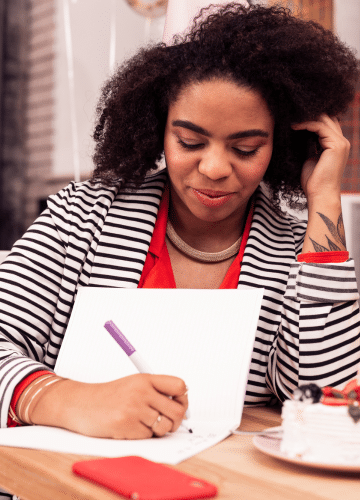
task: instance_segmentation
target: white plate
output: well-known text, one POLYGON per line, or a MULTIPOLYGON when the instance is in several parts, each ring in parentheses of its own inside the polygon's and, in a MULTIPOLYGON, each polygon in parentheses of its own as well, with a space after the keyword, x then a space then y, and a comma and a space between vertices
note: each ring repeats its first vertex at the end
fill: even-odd
MULTIPOLYGON (((280 451, 281 440, 272 437, 264 436, 255 436, 253 439, 253 443, 256 448, 262 452, 277 459, 298 465, 321 469, 325 470, 349 472, 360 472, 360 464, 354 465, 348 465, 333 463, 310 462, 303 460, 300 458, 291 458, 280 451)), ((279 429, 277 428, 272 428, 272 430, 279 429)))

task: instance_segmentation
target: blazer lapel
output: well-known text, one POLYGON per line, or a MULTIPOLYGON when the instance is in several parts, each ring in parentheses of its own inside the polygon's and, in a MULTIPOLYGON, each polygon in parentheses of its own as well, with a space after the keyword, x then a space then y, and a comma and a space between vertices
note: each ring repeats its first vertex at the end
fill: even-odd
POLYGON ((296 261, 294 234, 291 226, 285 214, 277 213, 272 207, 269 201, 260 188, 258 188, 253 219, 242 263, 238 287, 239 289, 264 287, 266 291, 281 301, 286 288, 291 262, 296 261))
POLYGON ((89 286, 98 286, 136 288, 139 282, 152 236, 159 206, 167 179, 166 173, 161 172, 147 178, 142 186, 134 191, 119 191, 107 215, 98 243, 89 281, 89 286))

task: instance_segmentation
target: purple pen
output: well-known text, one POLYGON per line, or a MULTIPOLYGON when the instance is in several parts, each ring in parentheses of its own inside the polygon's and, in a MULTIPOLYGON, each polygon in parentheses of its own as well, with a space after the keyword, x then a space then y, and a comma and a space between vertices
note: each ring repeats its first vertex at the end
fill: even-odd
POLYGON ((112 320, 106 322, 104 326, 106 329, 114 339, 127 355, 132 362, 140 373, 146 373, 151 374, 153 373, 151 369, 147 363, 143 359, 115 324, 112 320))
MULTIPOLYGON (((113 321, 110 320, 105 323, 104 327, 107 330, 117 343, 123 350, 135 366, 140 373, 146 373, 151 374, 153 373, 151 369, 147 363, 143 359, 113 321)), ((192 433, 193 431, 183 424, 181 424, 188 432, 192 433)), ((187 413, 187 418, 189 418, 188 411, 187 413)))

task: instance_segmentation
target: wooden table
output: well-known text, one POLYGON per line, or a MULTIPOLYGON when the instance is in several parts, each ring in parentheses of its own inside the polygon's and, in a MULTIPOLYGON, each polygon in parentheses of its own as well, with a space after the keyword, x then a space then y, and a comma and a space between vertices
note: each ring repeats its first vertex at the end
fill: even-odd
MULTIPOLYGON (((216 445, 179 464, 177 468, 212 482, 218 486, 219 491, 218 500, 309 500, 358 500, 360 496, 360 474, 351 474, 332 472, 292 465, 263 454, 252 445, 252 436, 233 436, 216 445)), ((0 447, 0 485, 25 500, 58 500, 62 499, 85 500, 120 500, 120 496, 73 475, 71 471, 72 462, 95 457, 7 447, 0 447)), ((245 408, 241 426, 241 430, 259 430, 280 424, 280 410, 273 408, 245 408)))

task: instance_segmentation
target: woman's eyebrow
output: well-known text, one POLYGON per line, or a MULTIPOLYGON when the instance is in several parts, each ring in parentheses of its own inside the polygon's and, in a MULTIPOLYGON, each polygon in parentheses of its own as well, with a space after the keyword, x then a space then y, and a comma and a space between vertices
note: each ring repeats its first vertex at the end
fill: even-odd
MULTIPOLYGON (((251 129, 248 130, 237 132, 228 136, 227 139, 235 139, 258 136, 263 137, 269 137, 269 133, 264 130, 260 129, 251 129)), ((175 120, 171 122, 173 126, 177 126, 185 128, 205 136, 210 137, 211 135, 210 133, 201 127, 189 121, 185 120, 175 120)))
POLYGON ((232 134, 227 137, 229 139, 234 139, 259 136, 267 138, 268 136, 269 138, 269 133, 264 130, 260 129, 251 129, 249 130, 243 131, 232 134))
POLYGON ((207 131, 201 127, 189 121, 185 120, 175 120, 171 122, 173 126, 179 126, 188 129, 205 136, 211 136, 211 134, 207 131))

